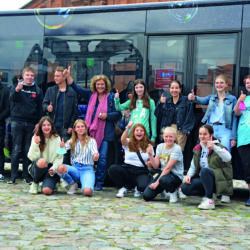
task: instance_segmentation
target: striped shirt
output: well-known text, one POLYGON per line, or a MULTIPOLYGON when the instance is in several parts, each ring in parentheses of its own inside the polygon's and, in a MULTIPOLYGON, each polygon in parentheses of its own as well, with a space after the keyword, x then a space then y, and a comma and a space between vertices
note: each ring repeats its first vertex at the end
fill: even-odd
MULTIPOLYGON (((71 154, 71 164, 79 163, 85 165, 94 165, 94 162, 93 157, 95 153, 98 153, 97 144, 95 140, 96 139, 90 138, 90 139, 87 145, 86 143, 83 148, 79 140, 77 140, 75 147, 74 154, 71 154)), ((71 148, 71 146, 69 144, 70 140, 66 143, 65 144, 66 150, 72 149, 71 148)))

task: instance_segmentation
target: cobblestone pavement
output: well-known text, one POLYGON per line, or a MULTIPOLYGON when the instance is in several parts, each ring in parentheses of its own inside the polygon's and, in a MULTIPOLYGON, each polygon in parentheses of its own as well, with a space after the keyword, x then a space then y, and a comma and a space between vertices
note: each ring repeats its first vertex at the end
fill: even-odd
POLYGON ((119 249, 217 249, 250 249, 249 243, 250 221, 250 208, 243 205, 246 197, 238 199, 233 198, 230 204, 216 203, 216 210, 210 211, 202 211, 196 208, 200 202, 200 198, 192 197, 174 204, 169 204, 167 200, 161 200, 159 196, 155 202, 145 202, 140 198, 134 198, 133 193, 129 193, 128 197, 121 199, 115 198, 116 188, 106 188, 101 192, 96 192, 92 198, 83 197, 78 190, 75 195, 68 195, 60 189, 55 195, 47 196, 41 194, 35 195, 28 194, 29 186, 18 179, 16 185, 9 185, 5 182, 0 183, 0 249, 119 249))

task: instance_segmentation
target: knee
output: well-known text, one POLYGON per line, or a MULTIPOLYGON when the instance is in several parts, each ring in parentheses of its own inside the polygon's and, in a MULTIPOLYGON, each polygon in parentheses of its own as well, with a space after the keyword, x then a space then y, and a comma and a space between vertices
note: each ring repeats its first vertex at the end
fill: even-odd
POLYGON ((67 171, 67 169, 66 165, 62 164, 60 164, 57 168, 57 173, 61 175, 65 175, 67 171))
POLYGON ((84 188, 82 191, 84 195, 89 197, 90 196, 92 195, 93 191, 91 188, 84 188))
POLYGON ((38 160, 36 164, 39 168, 43 168, 47 167, 47 163, 46 159, 42 158, 38 160))
POLYGON ((208 175, 211 174, 211 170, 208 168, 201 168, 200 173, 201 178, 203 175, 203 177, 208 175))
POLYGON ((46 195, 51 195, 53 191, 51 191, 53 190, 47 187, 46 187, 42 189, 42 192, 46 195))
MULTIPOLYGON (((146 201, 151 201, 152 200, 151 197, 146 193, 148 192, 144 192, 142 197, 144 197, 142 198, 146 201)), ((145 191, 146 191, 146 190, 145 189, 145 191)))
POLYGON ((189 186, 187 186, 191 184, 184 183, 181 188, 182 193, 188 196, 189 194, 189 186))

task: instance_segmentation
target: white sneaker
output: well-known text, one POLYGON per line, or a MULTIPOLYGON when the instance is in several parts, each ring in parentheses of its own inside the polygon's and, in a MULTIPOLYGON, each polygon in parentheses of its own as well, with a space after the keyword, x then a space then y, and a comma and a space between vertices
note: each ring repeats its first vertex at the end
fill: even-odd
POLYGON ((178 190, 178 195, 180 199, 186 199, 187 197, 185 194, 184 195, 181 189, 178 190))
POLYGON ((37 194, 38 192, 38 187, 40 185, 33 182, 32 183, 30 187, 29 193, 33 194, 37 194))
POLYGON ((141 197, 141 195, 142 195, 140 191, 137 190, 137 185, 135 188, 134 197, 137 198, 141 197))
POLYGON ((1 173, 0 176, 0 181, 4 181, 4 177, 1 173))
POLYGON ((197 207, 200 209, 208 210, 215 209, 215 204, 213 199, 205 198, 203 198, 203 200, 199 206, 197 207))
POLYGON ((167 190, 164 190, 164 191, 160 193, 161 199, 168 199, 170 195, 171 194, 165 191, 167 190))
POLYGON ((178 200, 177 195, 177 191, 176 191, 172 193, 170 193, 170 198, 169 202, 172 203, 176 203, 178 200))
POLYGON ((127 194, 127 189, 125 187, 121 187, 123 188, 119 189, 118 193, 116 195, 117 198, 122 198, 126 196, 127 194))
POLYGON ((230 203, 230 197, 225 195, 222 195, 221 200, 222 203, 230 203))
POLYGON ((75 193, 76 189, 77 189, 78 185, 75 181, 74 183, 70 185, 69 190, 68 189, 67 194, 71 194, 70 195, 75 193))

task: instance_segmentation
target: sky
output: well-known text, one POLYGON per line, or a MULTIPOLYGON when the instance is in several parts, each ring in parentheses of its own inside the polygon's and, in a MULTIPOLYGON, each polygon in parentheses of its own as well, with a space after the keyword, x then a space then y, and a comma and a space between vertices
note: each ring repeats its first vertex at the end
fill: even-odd
POLYGON ((0 11, 7 10, 17 10, 24 5, 29 2, 31 1, 29 0, 1 0, 0 9, 0 11))

